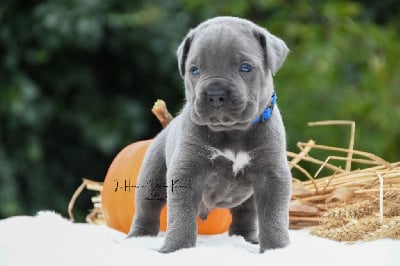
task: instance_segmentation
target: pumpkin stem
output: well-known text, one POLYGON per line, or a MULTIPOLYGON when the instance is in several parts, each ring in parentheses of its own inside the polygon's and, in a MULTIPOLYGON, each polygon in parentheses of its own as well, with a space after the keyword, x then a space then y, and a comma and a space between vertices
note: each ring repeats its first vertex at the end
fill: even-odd
POLYGON ((173 117, 169 112, 166 106, 166 104, 164 100, 158 99, 154 104, 154 105, 151 111, 153 112, 153 113, 157 118, 160 122, 163 128, 165 128, 173 118, 173 117))

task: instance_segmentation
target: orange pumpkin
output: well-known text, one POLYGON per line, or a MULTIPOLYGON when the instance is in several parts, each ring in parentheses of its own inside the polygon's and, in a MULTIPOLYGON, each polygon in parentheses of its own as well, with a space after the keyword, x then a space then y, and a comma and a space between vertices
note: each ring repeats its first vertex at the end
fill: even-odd
MULTIPOLYGON (((108 170, 103 184, 103 188, 101 193, 103 214, 107 225, 125 233, 129 232, 135 209, 134 201, 136 180, 139 173, 142 161, 148 148, 152 141, 151 139, 142 141, 135 142, 127 146, 119 152, 112 162, 108 170)), ((215 209, 210 211, 207 219, 203 222, 198 216, 197 221, 199 234, 215 234, 222 233, 227 231, 232 220, 229 209, 215 209)), ((166 211, 166 207, 164 207, 160 215, 160 230, 165 231, 167 226, 166 211)))
MULTIPOLYGON (((231 213, 230 213, 229 209, 224 209, 214 209, 210 211, 206 220, 202 220, 197 216, 198 234, 208 235, 224 233, 228 230, 230 225, 232 221, 231 213)), ((160 227, 160 231, 166 231, 167 223, 166 215, 167 213, 167 209, 168 208, 164 207, 161 212, 160 227)))

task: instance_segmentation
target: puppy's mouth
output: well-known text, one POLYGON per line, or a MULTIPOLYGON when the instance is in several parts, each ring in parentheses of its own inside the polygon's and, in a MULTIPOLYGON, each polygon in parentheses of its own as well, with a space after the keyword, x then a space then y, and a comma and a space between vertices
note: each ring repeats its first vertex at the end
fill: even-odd
POLYGON ((195 110, 192 110, 191 117, 193 122, 199 125, 203 125, 208 126, 211 130, 216 131, 239 130, 247 130, 251 126, 254 115, 253 114, 253 107, 249 106, 238 113, 228 113, 220 111, 216 111, 209 113, 200 113, 195 110))
POLYGON ((212 124, 212 123, 207 125, 211 130, 215 131, 219 131, 236 130, 245 130, 249 128, 251 124, 250 122, 239 122, 237 123, 230 123, 212 124))

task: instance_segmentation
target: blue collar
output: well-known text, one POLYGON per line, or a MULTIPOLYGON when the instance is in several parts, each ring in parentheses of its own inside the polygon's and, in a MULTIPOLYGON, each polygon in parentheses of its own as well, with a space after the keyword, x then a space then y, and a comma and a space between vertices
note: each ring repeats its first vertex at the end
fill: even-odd
POLYGON ((265 109, 263 113, 259 116, 255 118, 252 122, 253 124, 260 123, 264 122, 265 121, 269 120, 272 114, 273 109, 277 101, 277 97, 275 92, 274 91, 270 102, 268 105, 265 109))

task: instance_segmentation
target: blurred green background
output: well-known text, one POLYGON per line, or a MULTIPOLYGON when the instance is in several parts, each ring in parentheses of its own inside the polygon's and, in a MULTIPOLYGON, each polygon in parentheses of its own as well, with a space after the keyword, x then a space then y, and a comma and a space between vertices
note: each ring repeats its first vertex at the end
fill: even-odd
MULTIPOLYGON (((52 209, 66 216, 68 201, 83 177, 102 182, 109 165, 118 151, 131 142, 152 137, 162 129, 150 110, 156 98, 164 98, 173 114, 181 108, 183 97, 183 83, 178 73, 175 50, 187 31, 205 19, 219 15, 229 15, 245 17, 265 27, 285 41, 291 50, 286 62, 275 78, 275 85, 287 130, 289 150, 297 152, 296 142, 312 138, 321 144, 347 146, 349 133, 346 127, 307 128, 306 122, 333 119, 355 120, 357 126, 356 149, 372 152, 390 161, 400 161, 400 6, 397 0, 319 1, 255 1, 233 0, 229 1, 127 0, 1 0, 0 5, 0 218, 22 214, 35 214, 38 210, 52 209)), ((83 216, 91 206, 90 195, 85 194, 78 199, 75 212, 83 216)))

